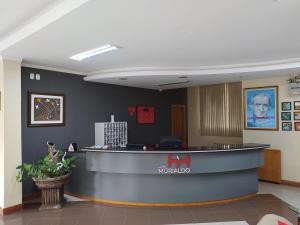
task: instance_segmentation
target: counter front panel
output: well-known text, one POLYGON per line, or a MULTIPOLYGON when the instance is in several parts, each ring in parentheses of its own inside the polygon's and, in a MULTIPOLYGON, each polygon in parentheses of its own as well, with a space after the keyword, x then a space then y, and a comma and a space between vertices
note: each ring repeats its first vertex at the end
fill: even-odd
POLYGON ((158 154, 139 154, 129 153, 125 155, 122 153, 114 153, 114 154, 106 152, 101 153, 97 152, 86 152, 86 170, 91 171, 109 173, 138 174, 160 174, 163 168, 164 172, 167 168, 176 168, 176 166, 180 168, 189 168, 189 173, 193 174, 225 172, 250 169, 263 166, 263 155, 262 153, 263 149, 258 150, 254 150, 231 152, 223 152, 191 154, 174 153, 158 154))
POLYGON ((267 145, 258 145, 248 149, 233 150, 229 149, 220 151, 188 151, 146 152, 118 151, 116 152, 112 150, 84 151, 74 153, 77 157, 76 163, 77 165, 72 174, 71 180, 65 189, 69 192, 79 196, 85 196, 102 201, 130 203, 169 204, 204 202, 221 200, 241 197, 257 193, 258 189, 258 181, 257 168, 263 165, 263 150, 267 145))

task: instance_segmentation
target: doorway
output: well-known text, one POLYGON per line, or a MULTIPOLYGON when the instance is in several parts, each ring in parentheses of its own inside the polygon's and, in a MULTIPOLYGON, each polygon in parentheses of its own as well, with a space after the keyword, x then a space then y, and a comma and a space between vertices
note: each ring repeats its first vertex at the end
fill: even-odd
POLYGON ((186 119, 186 106, 184 105, 171 105, 171 130, 172 136, 176 136, 180 137, 184 146, 187 146, 187 138, 186 119))

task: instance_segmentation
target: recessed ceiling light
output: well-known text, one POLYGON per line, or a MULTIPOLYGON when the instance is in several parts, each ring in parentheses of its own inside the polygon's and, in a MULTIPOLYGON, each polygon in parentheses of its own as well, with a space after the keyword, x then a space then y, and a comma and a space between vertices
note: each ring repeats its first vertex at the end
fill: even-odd
POLYGON ((186 76, 181 76, 177 78, 184 79, 189 78, 186 76))
POLYGON ((159 87, 172 85, 181 84, 188 83, 191 81, 181 81, 183 82, 178 82, 170 83, 160 84, 156 86, 160 86, 159 87))
POLYGON ((70 59, 71 59, 75 60, 80 61, 87 58, 107 52, 111 51, 116 50, 119 48, 115 46, 113 46, 108 44, 108 45, 101 46, 101 47, 84 52, 80 53, 70 57, 70 59))

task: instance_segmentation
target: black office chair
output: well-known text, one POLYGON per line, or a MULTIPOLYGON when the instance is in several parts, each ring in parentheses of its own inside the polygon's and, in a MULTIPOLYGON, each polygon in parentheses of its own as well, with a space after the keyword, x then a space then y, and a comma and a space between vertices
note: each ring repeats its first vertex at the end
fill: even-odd
POLYGON ((182 147, 182 142, 180 138, 181 137, 173 136, 163 136, 161 137, 160 138, 160 143, 159 145, 160 149, 181 149, 182 147))

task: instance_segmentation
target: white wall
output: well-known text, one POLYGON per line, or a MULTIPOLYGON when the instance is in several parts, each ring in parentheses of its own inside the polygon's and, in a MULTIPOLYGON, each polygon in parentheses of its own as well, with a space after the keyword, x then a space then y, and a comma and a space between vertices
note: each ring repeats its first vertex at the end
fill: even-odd
POLYGON ((21 164, 21 87, 21 61, 7 60, 0 59, 0 82, 1 100, 0 123, 0 207, 5 208, 22 203, 22 188, 21 184, 16 182, 16 167, 21 164))
POLYGON ((197 87, 192 87, 188 88, 187 98, 188 120, 188 145, 191 146, 211 145, 215 143, 242 143, 243 141, 242 137, 232 137, 210 136, 202 136, 200 130, 200 105, 199 88, 197 87))
POLYGON ((4 76, 3 65, 4 67, 2 59, 0 57, 0 95, 1 93, 0 100, 0 207, 3 208, 4 204, 4 120, 3 101, 4 80, 3 78, 4 76))
POLYGON ((272 86, 279 85, 279 103, 278 101, 279 109, 279 131, 265 131, 243 130, 243 143, 251 142, 271 144, 271 148, 277 149, 281 149, 282 159, 282 179, 290 181, 300 182, 300 131, 293 131, 289 132, 281 130, 281 102, 286 101, 291 101, 293 105, 293 101, 300 101, 300 96, 289 96, 288 91, 288 85, 287 81, 291 76, 286 76, 282 77, 278 77, 266 79, 253 80, 247 81, 243 81, 242 84, 243 88, 254 87, 268 86, 272 86))

